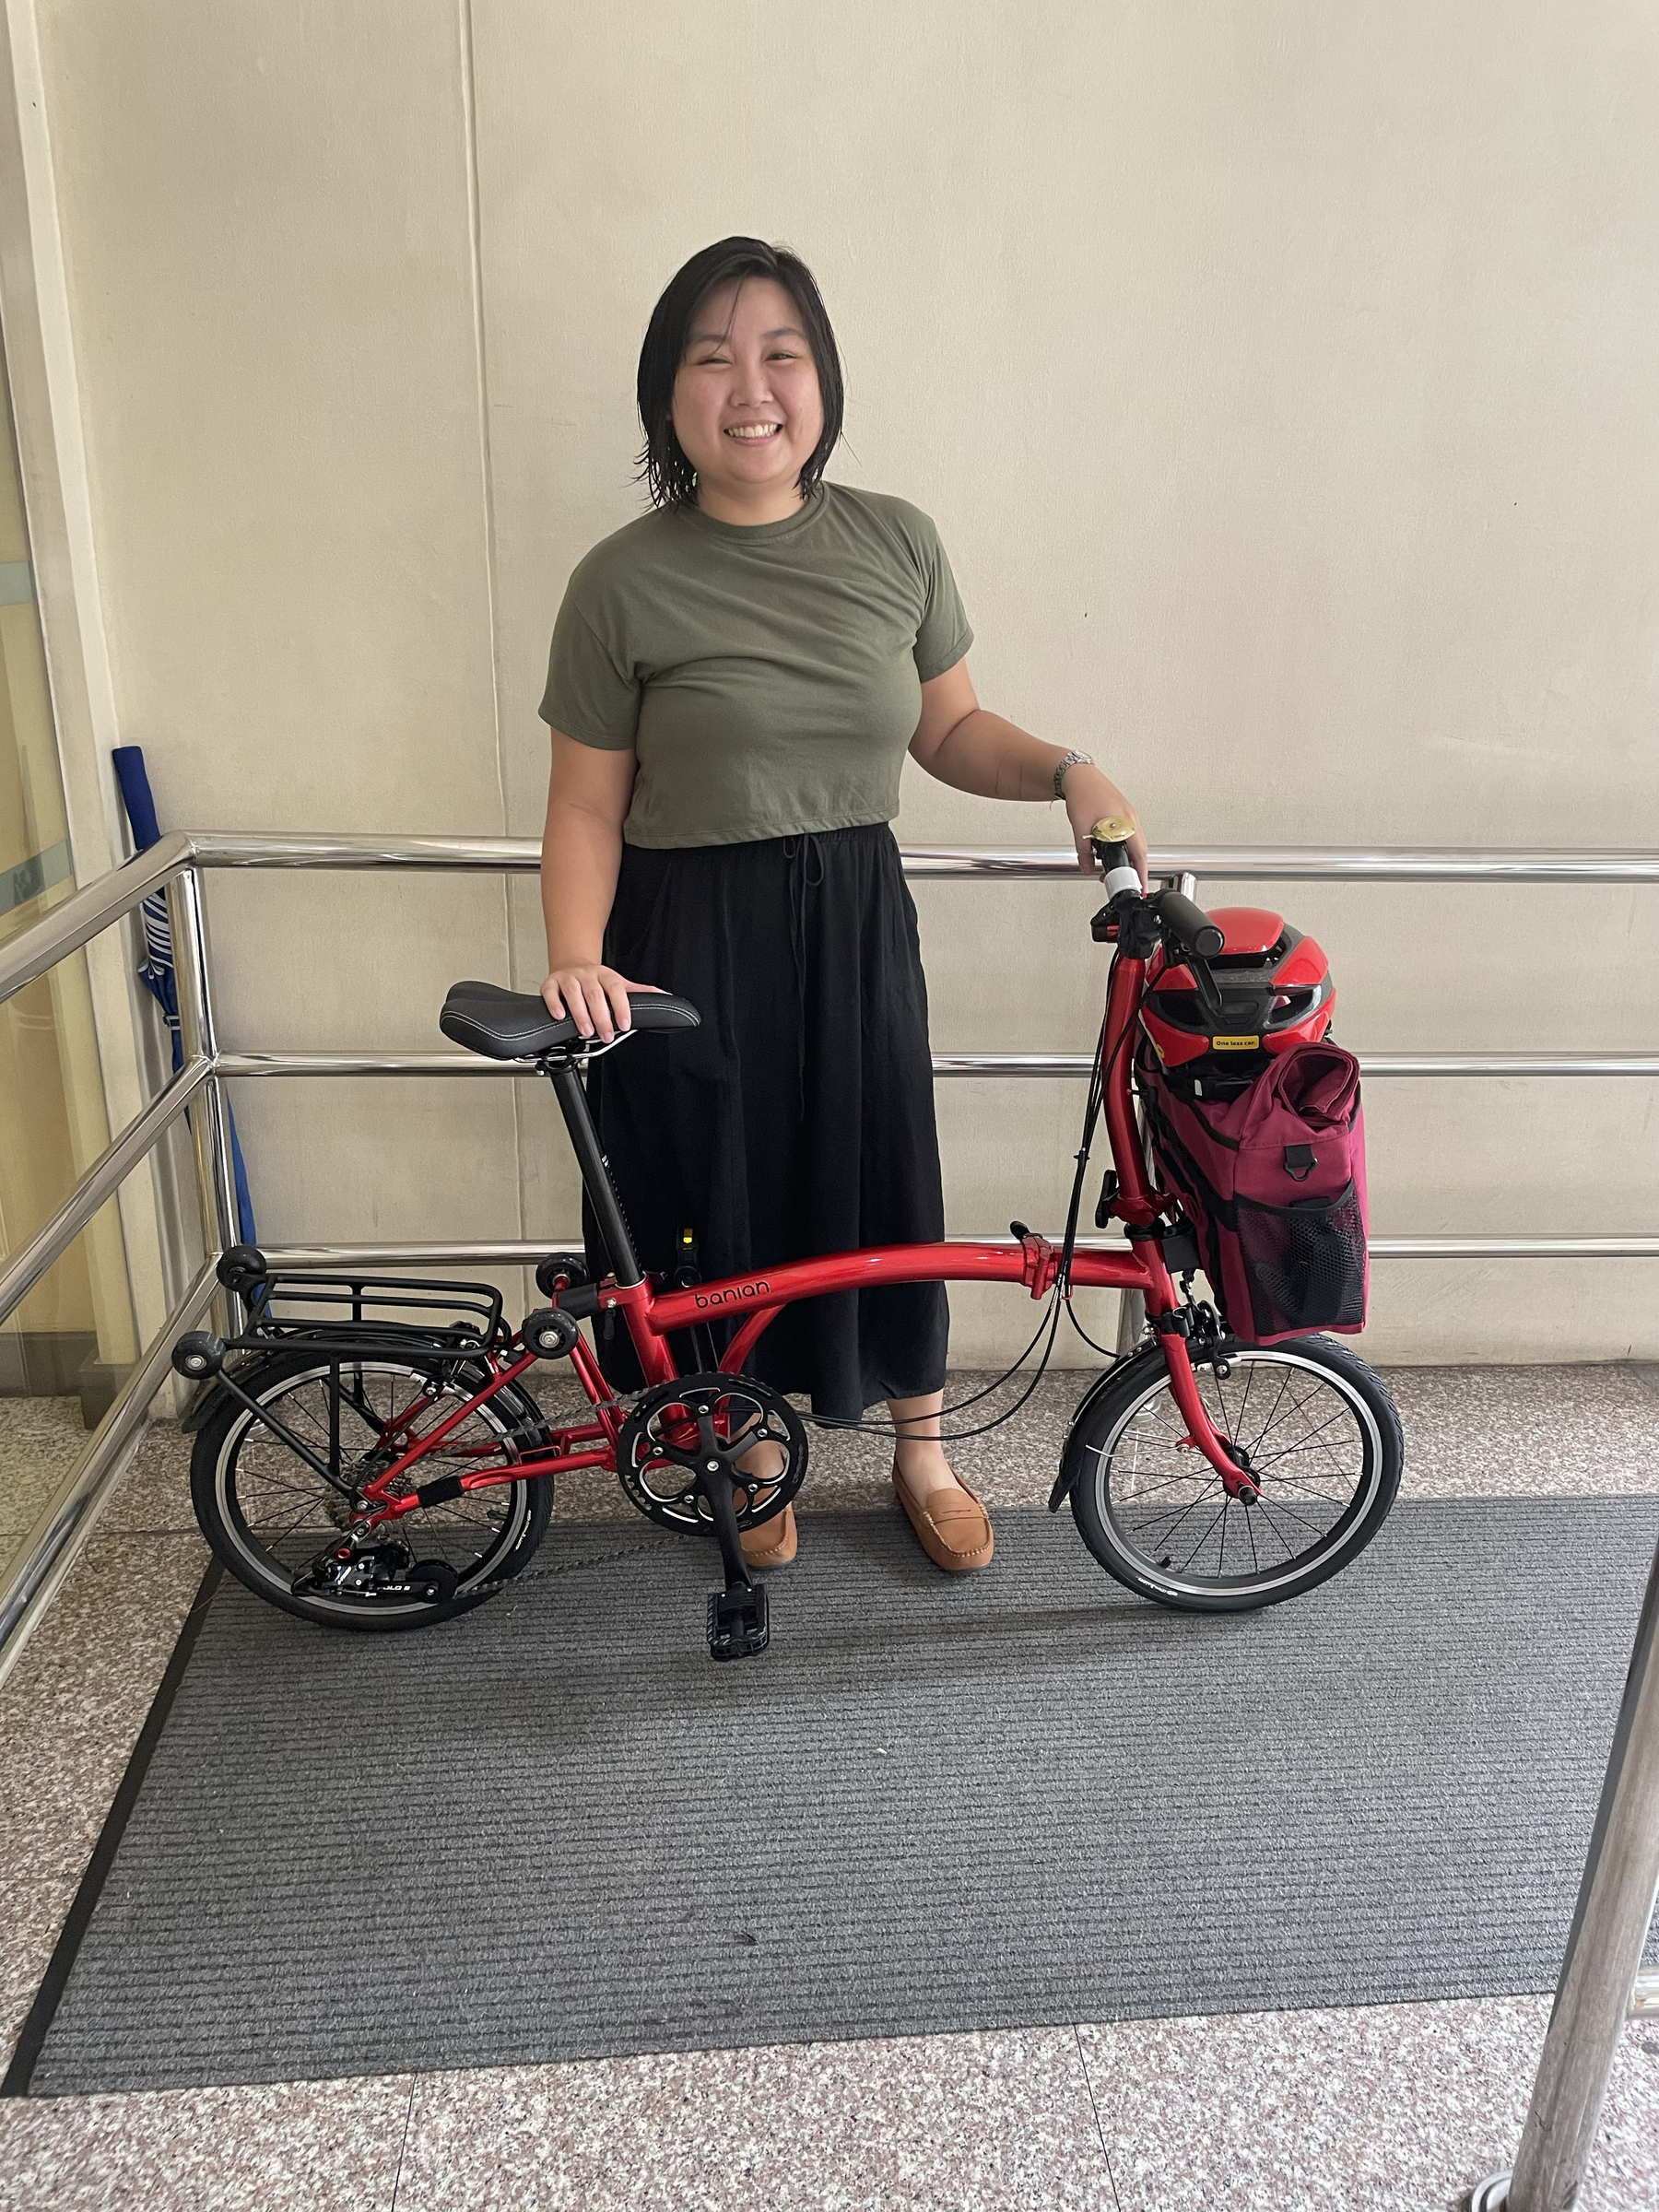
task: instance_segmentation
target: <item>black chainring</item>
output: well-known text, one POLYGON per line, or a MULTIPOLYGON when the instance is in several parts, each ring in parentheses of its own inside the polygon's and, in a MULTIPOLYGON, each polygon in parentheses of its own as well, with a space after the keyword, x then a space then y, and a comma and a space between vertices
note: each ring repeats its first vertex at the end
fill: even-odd
POLYGON ((707 1372, 654 1386, 637 1401, 618 1441, 617 1466, 621 1488, 634 1507, 655 1524, 682 1533, 710 1528, 711 1512, 700 1485, 714 1460, 733 1486, 735 1515, 740 1527, 771 1519, 798 1493, 806 1473, 808 1449, 806 1427, 782 1393, 746 1376, 707 1372), (783 1460, 776 1474, 744 1471, 735 1462, 765 1442, 782 1449, 783 1460))

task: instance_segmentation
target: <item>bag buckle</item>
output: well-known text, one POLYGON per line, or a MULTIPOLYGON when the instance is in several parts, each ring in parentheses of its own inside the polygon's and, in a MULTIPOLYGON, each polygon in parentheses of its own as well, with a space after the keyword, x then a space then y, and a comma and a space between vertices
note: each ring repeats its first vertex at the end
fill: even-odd
POLYGON ((1311 1145, 1300 1144, 1284 1147, 1283 1162, 1286 1171, 1295 1182, 1304 1182, 1317 1163, 1314 1149, 1311 1145))

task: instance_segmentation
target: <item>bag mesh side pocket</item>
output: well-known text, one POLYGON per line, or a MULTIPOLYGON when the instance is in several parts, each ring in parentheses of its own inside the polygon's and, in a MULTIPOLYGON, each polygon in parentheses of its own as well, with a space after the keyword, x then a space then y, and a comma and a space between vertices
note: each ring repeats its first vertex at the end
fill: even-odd
POLYGON ((1264 1205, 1240 1194, 1237 1199, 1237 1231, 1248 1280, 1255 1335, 1263 1336, 1361 1324, 1365 1315, 1366 1230, 1353 1182, 1333 1200, 1310 1199, 1284 1207, 1264 1205))

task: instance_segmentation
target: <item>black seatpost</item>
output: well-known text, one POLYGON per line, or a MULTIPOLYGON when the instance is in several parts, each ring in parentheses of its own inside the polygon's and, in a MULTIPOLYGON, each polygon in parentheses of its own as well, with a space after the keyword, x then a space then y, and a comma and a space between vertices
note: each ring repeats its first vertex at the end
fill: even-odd
POLYGON ((581 1176, 610 1257, 618 1286, 629 1287, 644 1279, 606 1158, 602 1150, 579 1072, 570 1057, 549 1054, 540 1064, 551 1082, 577 1161, 581 1176))

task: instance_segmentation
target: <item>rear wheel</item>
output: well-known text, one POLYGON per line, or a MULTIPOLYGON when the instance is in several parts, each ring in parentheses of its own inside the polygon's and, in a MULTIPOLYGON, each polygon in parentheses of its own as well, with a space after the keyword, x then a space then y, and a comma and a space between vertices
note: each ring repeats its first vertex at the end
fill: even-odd
POLYGON ((1218 1475, 1193 1442, 1173 1398, 1161 1349, 1148 1347, 1106 1379, 1078 1410, 1064 1459, 1074 1518, 1087 1546, 1106 1570, 1136 1593, 1179 1610, 1235 1611, 1261 1608, 1309 1591, 1352 1561, 1376 1534, 1398 1493, 1403 1452, 1398 1413, 1380 1379, 1358 1358, 1326 1338, 1312 1336, 1272 1347, 1239 1347, 1217 1366, 1194 1365, 1199 1392, 1213 1425, 1260 1487, 1249 1506, 1228 1496, 1218 1475))
MULTIPOLYGON (((482 1603, 528 1561, 545 1532, 552 1505, 552 1477, 524 1478, 473 1490, 382 1524, 340 1580, 333 1581, 353 1524, 353 1494, 486 1384, 485 1370, 392 1349, 343 1361, 303 1350, 285 1355, 237 1378, 247 1394, 282 1421, 346 1486, 335 1487, 246 1407, 227 1397, 196 1434, 192 1463, 192 1499, 202 1530, 222 1563, 254 1593, 283 1610, 328 1625, 372 1631, 412 1628, 452 1618, 482 1603)), ((468 1416, 416 1467, 408 1487, 513 1460, 547 1441, 538 1406, 521 1387, 507 1384, 468 1416)))

